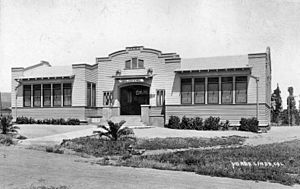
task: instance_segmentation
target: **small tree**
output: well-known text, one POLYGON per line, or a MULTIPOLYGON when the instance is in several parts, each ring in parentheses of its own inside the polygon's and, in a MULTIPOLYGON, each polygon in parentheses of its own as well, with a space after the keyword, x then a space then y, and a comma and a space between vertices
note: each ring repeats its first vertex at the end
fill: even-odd
POLYGON ((272 122, 277 123, 278 123, 279 116, 281 111, 282 111, 282 105, 281 92, 279 88, 279 86, 277 83, 277 87, 273 92, 271 97, 272 107, 271 112, 271 116, 272 122))
POLYGON ((4 116, 0 117, 0 127, 2 131, 2 134, 13 133, 17 133, 18 131, 16 130, 21 128, 18 127, 13 125, 12 122, 12 116, 10 115, 6 115, 8 116, 4 116))
POLYGON ((107 121, 107 122, 109 126, 107 129, 107 127, 103 125, 99 125, 98 128, 101 128, 105 130, 106 131, 95 131, 92 133, 96 133, 100 135, 100 137, 105 136, 114 141, 116 141, 124 137, 129 137, 129 136, 134 134, 133 130, 127 127, 120 128, 122 127, 122 125, 127 121, 122 120, 121 122, 117 123, 115 123, 110 120, 107 121))

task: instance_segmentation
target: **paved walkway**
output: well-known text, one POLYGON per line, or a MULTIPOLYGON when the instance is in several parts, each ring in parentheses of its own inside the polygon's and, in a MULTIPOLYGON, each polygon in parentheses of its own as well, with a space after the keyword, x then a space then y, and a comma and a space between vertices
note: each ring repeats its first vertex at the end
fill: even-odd
MULTIPOLYGON (((158 127, 134 129, 135 135, 140 138, 153 138, 157 137, 161 138, 168 137, 203 137, 207 138, 238 135, 239 136, 249 137, 248 138, 245 143, 247 145, 253 145, 266 144, 278 142, 282 142, 296 139, 300 139, 300 126, 295 127, 274 127, 267 133, 262 133, 260 134, 248 132, 234 131, 205 131, 183 130, 177 130, 158 127)), ((36 137, 30 138, 26 140, 22 140, 20 144, 27 145, 45 145, 52 144, 50 145, 60 144, 63 139, 71 139, 79 137, 87 136, 92 135, 94 130, 98 130, 100 129, 93 125, 82 127, 77 130, 69 132, 65 132, 48 136, 36 137)), ((52 129, 50 127, 43 129, 52 129)), ((54 127, 60 127, 58 126, 51 126, 54 127)), ((71 127, 77 127, 75 126, 68 126, 71 127)))

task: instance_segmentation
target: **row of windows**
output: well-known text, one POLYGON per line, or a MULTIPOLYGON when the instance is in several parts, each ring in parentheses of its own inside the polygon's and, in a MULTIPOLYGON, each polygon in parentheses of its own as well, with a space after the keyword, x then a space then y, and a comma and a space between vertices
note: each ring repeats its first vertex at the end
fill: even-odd
POLYGON ((43 107, 60 106, 71 106, 72 96, 72 88, 71 83, 66 83, 62 84, 46 84, 28 85, 24 85, 23 90, 23 106, 26 107, 30 107, 32 106, 37 107, 41 107, 43 104, 43 107), (52 105, 51 102, 51 96, 52 95, 52 105), (33 102, 31 102, 31 99, 33 99, 33 102), (51 94, 51 90, 52 90, 52 94, 51 94))
POLYGON ((144 60, 136 58, 133 58, 130 60, 125 61, 125 69, 143 69, 144 67, 144 60))
MULTIPOLYGON (((205 104, 205 100, 206 90, 207 88, 207 104, 219 104, 219 95, 220 95, 219 91, 221 90, 221 104, 233 104, 233 90, 234 92, 233 85, 233 77, 222 77, 219 81, 219 77, 214 77, 212 78, 208 78, 207 87, 206 86, 205 78, 194 78, 194 86, 192 86, 192 78, 187 78, 181 79, 181 104, 192 104, 192 89, 194 89, 194 104, 205 104), (219 89, 219 85, 221 85, 221 89, 219 89)), ((242 103, 247 103, 247 76, 236 76, 235 79, 235 103, 239 104, 242 103)))

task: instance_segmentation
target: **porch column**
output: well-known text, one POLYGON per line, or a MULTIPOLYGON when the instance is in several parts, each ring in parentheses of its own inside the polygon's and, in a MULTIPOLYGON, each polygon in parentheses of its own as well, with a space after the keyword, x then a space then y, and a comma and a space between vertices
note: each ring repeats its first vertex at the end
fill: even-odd
POLYGON ((33 95, 34 97, 33 90, 33 84, 31 84, 31 107, 33 107, 33 98, 34 100, 33 95))
POLYGON ((43 84, 41 84, 41 107, 43 107, 43 84))
POLYGON ((63 83, 61 83, 61 107, 63 107, 63 83))
POLYGON ((194 80, 196 79, 192 78, 192 104, 194 104, 194 82, 195 84, 194 80))
POLYGON ((53 107, 53 83, 51 83, 51 107, 53 107))
POLYGON ((232 97, 233 101, 233 104, 235 104, 235 91, 236 93, 235 88, 235 78, 237 77, 233 76, 233 99, 232 97))
POLYGON ((222 95, 221 97, 222 94, 222 90, 221 92, 222 88, 221 85, 222 80, 221 82, 221 78, 219 75, 219 104, 223 103, 221 102, 222 98, 222 95))
POLYGON ((205 104, 208 104, 208 91, 207 93, 208 85, 208 77, 205 77, 205 104))

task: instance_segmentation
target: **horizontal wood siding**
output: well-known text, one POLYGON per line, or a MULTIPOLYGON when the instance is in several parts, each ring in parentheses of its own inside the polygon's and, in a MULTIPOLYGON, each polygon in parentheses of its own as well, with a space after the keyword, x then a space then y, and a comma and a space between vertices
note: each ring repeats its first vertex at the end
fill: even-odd
POLYGON ((74 68, 73 66, 73 73, 75 76, 73 84, 72 93, 72 106, 86 106, 86 93, 87 87, 86 76, 86 72, 85 68, 74 68))
POLYGON ((16 92, 18 97, 17 100, 17 107, 23 107, 23 88, 22 86, 17 88, 17 90, 15 90, 18 85, 18 82, 14 80, 19 77, 23 76, 23 71, 12 71, 11 74, 11 106, 14 107, 16 106, 16 92))
POLYGON ((162 107, 160 106, 153 106, 155 107, 150 107, 150 116, 161 116, 162 114, 161 115, 162 109, 162 107))
MULTIPOLYGON (((166 106, 166 115, 167 119, 171 116, 177 116, 181 117, 185 116, 190 117, 194 117, 198 116, 202 118, 206 118, 210 116, 213 116, 220 117, 222 121, 229 120, 231 125, 239 125, 239 122, 242 117, 248 118, 257 116, 256 115, 256 105, 254 104, 247 104, 243 105, 194 105, 188 106, 172 105, 166 106)), ((260 125, 268 125, 269 122, 266 114, 266 108, 264 104, 260 104, 262 105, 259 105, 259 119, 260 125)))
MULTIPOLYGON (((266 103, 266 74, 265 70, 266 58, 264 57, 260 57, 262 58, 249 58, 249 65, 252 66, 252 71, 251 75, 256 76, 254 77, 259 77, 259 88, 258 86, 259 94, 259 103, 266 103)), ((250 77, 249 79, 248 88, 248 103, 256 103, 256 81, 255 79, 250 77)))
MULTIPOLYGON (((66 119, 71 118, 76 118, 80 120, 85 120, 85 108, 83 107, 71 107, 69 108, 21 108, 17 109, 17 116, 20 117, 20 116, 31 117, 35 119, 47 119, 56 118, 54 119, 62 118, 66 119)), ((15 116, 15 109, 12 110, 12 115, 15 116)))

